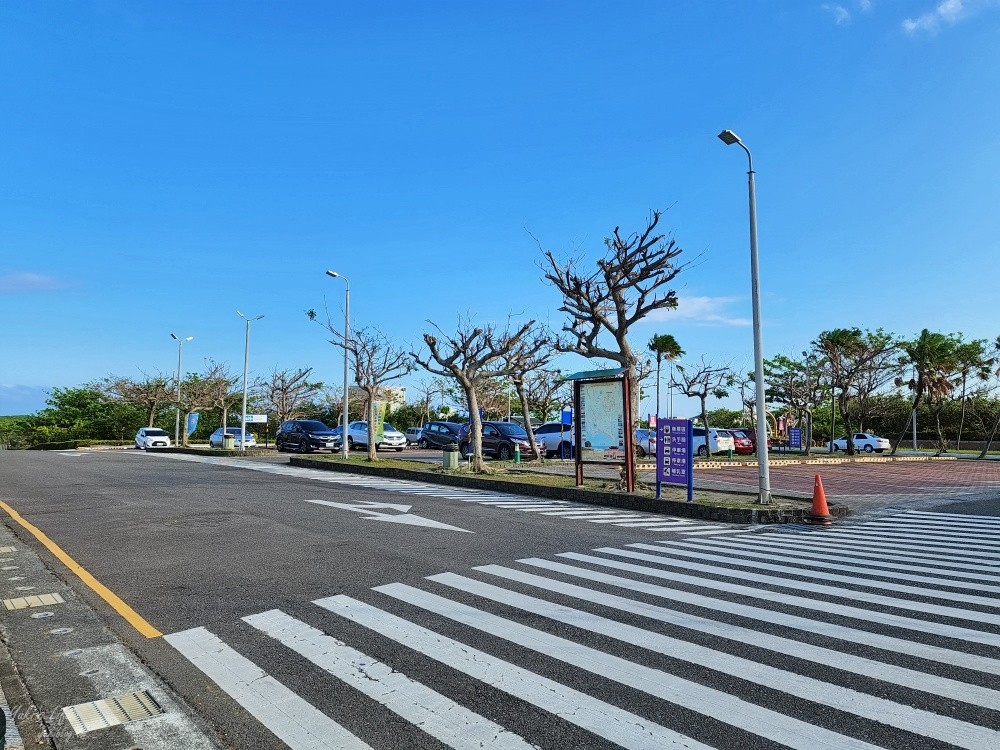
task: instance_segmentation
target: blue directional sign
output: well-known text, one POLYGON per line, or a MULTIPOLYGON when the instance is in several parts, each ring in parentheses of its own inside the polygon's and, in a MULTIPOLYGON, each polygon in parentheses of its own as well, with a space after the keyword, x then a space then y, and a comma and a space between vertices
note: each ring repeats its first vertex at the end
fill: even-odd
POLYGON ((683 485, 688 489, 688 501, 693 501, 693 455, 692 446, 693 440, 691 419, 657 419, 657 477, 657 497, 660 497, 660 483, 683 485))
POLYGON ((788 440, 790 448, 802 449, 802 433, 801 428, 788 428, 788 440))

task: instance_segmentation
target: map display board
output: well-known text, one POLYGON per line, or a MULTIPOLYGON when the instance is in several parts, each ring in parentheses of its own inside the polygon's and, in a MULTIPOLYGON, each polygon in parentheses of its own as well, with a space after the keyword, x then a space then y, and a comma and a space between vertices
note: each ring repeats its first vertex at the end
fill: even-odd
POLYGON ((621 381, 603 382, 580 382, 580 404, 579 424, 581 437, 580 450, 581 457, 586 460, 625 460, 625 408, 621 381))

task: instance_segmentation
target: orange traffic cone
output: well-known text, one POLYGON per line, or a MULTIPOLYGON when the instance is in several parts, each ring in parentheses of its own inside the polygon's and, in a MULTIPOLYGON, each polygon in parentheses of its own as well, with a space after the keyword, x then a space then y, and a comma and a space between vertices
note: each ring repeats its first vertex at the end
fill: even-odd
POLYGON ((806 516, 804 520, 808 523, 819 525, 829 525, 833 523, 833 517, 830 515, 821 478, 819 474, 815 474, 815 479, 811 513, 806 516))

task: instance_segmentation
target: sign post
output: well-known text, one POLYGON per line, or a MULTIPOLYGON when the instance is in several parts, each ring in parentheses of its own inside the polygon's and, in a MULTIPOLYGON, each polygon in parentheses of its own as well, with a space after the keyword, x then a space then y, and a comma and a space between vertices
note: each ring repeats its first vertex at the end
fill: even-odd
POLYGON ((658 500, 661 495, 661 485, 664 483, 687 486, 687 502, 693 502, 693 454, 692 449, 693 433, 691 420, 659 418, 657 422, 656 495, 658 500))

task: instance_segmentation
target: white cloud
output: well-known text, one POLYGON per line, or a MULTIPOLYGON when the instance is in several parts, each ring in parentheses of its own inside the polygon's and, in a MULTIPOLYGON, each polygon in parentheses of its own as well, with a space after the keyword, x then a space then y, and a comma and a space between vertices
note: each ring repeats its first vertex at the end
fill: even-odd
POLYGON ((932 34, 937 32, 942 26, 955 24, 973 15, 984 8, 998 6, 997 0, 940 0, 932 10, 914 18, 908 18, 902 21, 902 27, 907 33, 914 34, 924 32, 932 34))
POLYGON ((673 322, 688 321, 696 324, 741 327, 750 326, 752 321, 746 318, 732 316, 726 312, 726 308, 733 303, 741 301, 738 297, 682 296, 678 298, 678 308, 670 310, 657 310, 646 316, 645 321, 650 322, 668 321, 673 322))
MULTIPOLYGON (((846 5, 837 3, 825 3, 820 6, 822 10, 831 14, 836 25, 844 25, 849 24, 852 20, 852 13, 846 5)), ((867 13, 872 9, 873 5, 872 0, 854 0, 853 4, 859 13, 867 13)))
POLYGON ((832 14, 833 17, 836 24, 841 25, 849 23, 851 19, 851 15, 847 8, 839 4, 821 4, 821 9, 832 14))
POLYGON ((33 291, 50 290, 64 288, 66 284, 52 277, 31 273, 12 273, 0 277, 0 293, 9 292, 33 291))

